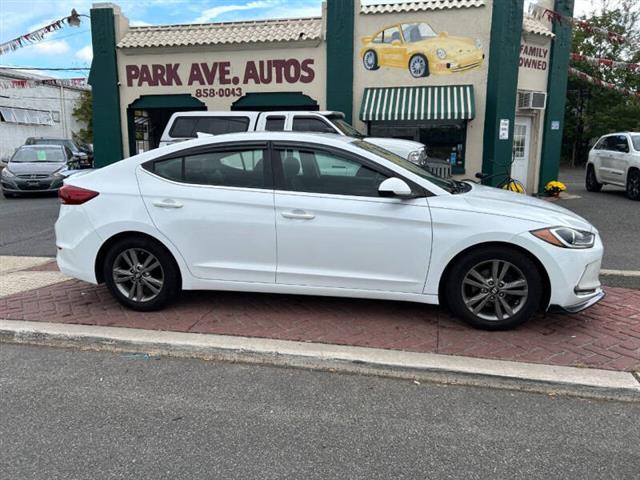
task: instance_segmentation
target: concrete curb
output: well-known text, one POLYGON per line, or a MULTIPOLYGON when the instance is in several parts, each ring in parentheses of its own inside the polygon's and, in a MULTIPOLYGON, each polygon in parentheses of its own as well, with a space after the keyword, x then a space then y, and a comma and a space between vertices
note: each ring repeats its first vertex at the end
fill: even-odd
POLYGON ((421 381, 489 387, 552 394, 570 395, 591 398, 640 402, 640 383, 631 373, 603 370, 544 365, 435 354, 255 338, 121 328, 23 321, 0 320, 0 342, 117 352, 135 352, 155 355, 280 366, 380 376, 421 381))

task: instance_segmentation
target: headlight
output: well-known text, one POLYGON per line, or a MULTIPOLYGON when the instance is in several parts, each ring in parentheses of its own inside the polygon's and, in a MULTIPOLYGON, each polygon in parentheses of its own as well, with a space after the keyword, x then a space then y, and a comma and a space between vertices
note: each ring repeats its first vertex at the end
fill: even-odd
POLYGON ((447 55, 446 51, 442 48, 438 48, 436 51, 436 55, 441 59, 445 59, 447 56, 447 55))
POLYGON ((553 227, 532 231, 531 233, 538 238, 558 247, 577 249, 585 249, 593 247, 596 237, 594 233, 589 232, 566 227, 553 227))
POLYGON ((7 178, 14 177, 15 177, 15 174, 8 169, 8 167, 5 167, 2 171, 2 176, 7 178))
POLYGON ((475 45, 478 49, 482 49, 482 43, 480 39, 476 39, 475 41, 475 45))
POLYGON ((408 158, 409 161, 417 165, 420 165, 422 156, 422 150, 417 150, 409 153, 408 158))

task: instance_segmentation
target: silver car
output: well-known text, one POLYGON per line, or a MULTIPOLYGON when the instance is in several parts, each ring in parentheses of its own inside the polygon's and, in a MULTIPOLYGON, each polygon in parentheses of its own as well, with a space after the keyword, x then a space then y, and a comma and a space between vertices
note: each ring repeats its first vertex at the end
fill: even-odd
POLYGON ((5 197, 14 197, 24 193, 49 192, 56 192, 62 185, 63 181, 68 175, 70 165, 73 161, 73 156, 67 147, 56 145, 24 145, 17 149, 1 173, 0 181, 2 192, 5 197))

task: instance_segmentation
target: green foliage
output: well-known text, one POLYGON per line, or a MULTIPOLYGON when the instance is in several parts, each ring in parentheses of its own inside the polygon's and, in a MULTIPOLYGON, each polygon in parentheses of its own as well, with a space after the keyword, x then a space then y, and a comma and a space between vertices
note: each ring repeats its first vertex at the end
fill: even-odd
MULTIPOLYGON (((590 84, 583 80, 569 76, 562 155, 564 159, 572 164, 582 164, 586 162, 589 149, 598 137, 604 134, 619 131, 640 131, 640 99, 598 86, 590 84)), ((612 8, 608 0, 600 0, 600 7, 593 14, 583 17, 591 24, 626 36, 631 41, 617 44, 597 33, 586 32, 579 28, 574 28, 572 52, 588 56, 632 63, 640 63, 640 50, 633 47, 640 44, 640 3, 636 0, 623 0, 617 4, 617 8, 612 8)), ((572 62, 573 67, 593 77, 640 93, 640 70, 632 70, 593 65, 586 62, 572 62)))
POLYGON ((80 100, 73 110, 73 116, 79 121, 87 125, 87 127, 73 133, 74 139, 84 144, 88 144, 93 143, 93 131, 92 108, 92 95, 90 91, 87 91, 82 93, 80 100))

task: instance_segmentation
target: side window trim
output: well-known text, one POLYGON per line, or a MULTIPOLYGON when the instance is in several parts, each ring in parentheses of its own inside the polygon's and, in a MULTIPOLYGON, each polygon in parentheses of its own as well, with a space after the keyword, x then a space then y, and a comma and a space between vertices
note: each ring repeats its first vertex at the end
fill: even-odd
MULTIPOLYGON (((336 155, 359 163, 362 165, 388 177, 396 177, 401 179, 408 183, 412 190, 416 192, 416 197, 426 197, 433 196, 433 193, 405 176, 354 153, 345 151, 327 146, 307 143, 298 143, 282 141, 271 142, 270 150, 271 150, 270 161, 274 176, 273 183, 273 189, 278 190, 287 191, 282 166, 277 153, 279 150, 296 149, 301 150, 306 149, 313 150, 336 155)), ((377 198, 375 197, 362 197, 365 198, 377 198)), ((327 195, 335 195, 333 194, 324 194, 327 195)))

